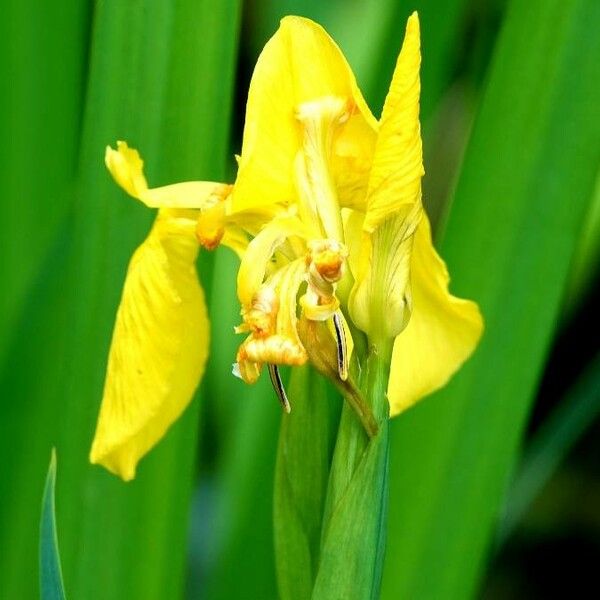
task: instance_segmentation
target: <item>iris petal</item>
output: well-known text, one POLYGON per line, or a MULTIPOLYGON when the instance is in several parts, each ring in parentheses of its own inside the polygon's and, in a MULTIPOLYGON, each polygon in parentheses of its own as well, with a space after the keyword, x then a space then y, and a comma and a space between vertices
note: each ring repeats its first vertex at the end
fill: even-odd
POLYGON ((101 464, 125 480, 133 479, 138 462, 157 442, 190 402, 203 372, 208 351, 209 325, 203 293, 198 281, 195 265, 198 249, 194 234, 196 212, 191 211, 161 209, 148 237, 137 250, 130 263, 118 312, 109 357, 103 399, 90 458, 91 462, 101 464))
POLYGON ((419 75, 421 57, 420 52, 420 38, 418 17, 415 12, 408 21, 405 37, 385 103, 382 115, 369 182, 366 217, 363 226, 366 232, 372 233, 380 223, 396 212, 421 201, 421 178, 424 174, 422 158, 422 145, 420 132, 419 113, 420 80, 419 75))
POLYGON ((443 386, 475 349, 483 330, 483 321, 477 305, 473 302, 454 297, 448 292, 449 277, 446 265, 432 246, 429 219, 424 215, 415 234, 411 265, 413 308, 411 319, 402 333, 395 339, 388 392, 391 415, 396 415, 412 405, 419 399, 443 386))
MULTIPOLYGON (((337 45, 321 27, 310 20, 298 17, 285 17, 276 33, 266 44, 256 64, 249 90, 241 156, 236 184, 233 194, 233 208, 234 212, 260 205, 279 204, 283 206, 293 203, 295 198, 294 160, 301 145, 301 129, 295 117, 298 105, 328 96, 351 99, 357 110, 350 120, 354 131, 360 131, 362 135, 374 137, 377 124, 360 93, 351 69, 337 45)), ((349 151, 369 151, 369 144, 358 144, 351 142, 341 144, 345 166, 350 158, 349 151)), ((353 194, 360 184, 353 180, 347 183, 353 194)), ((369 162, 367 154, 358 161, 366 175, 365 161, 369 162)))
POLYGON ((110 147, 106 147, 105 160, 106 166, 115 180, 128 194, 141 201, 147 206, 153 208, 168 208, 195 209, 203 208, 211 199, 224 198, 231 189, 230 185, 212 182, 196 181, 185 182, 149 189, 143 171, 144 163, 137 150, 129 147, 126 142, 118 141, 116 151, 110 147))

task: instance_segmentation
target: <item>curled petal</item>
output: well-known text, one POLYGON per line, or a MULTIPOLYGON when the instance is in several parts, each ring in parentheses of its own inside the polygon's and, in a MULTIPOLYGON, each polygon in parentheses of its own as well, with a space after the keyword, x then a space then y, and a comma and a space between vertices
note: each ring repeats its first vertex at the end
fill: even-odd
POLYGON ((391 416, 397 415, 424 396, 442 387, 474 351, 483 330, 483 321, 477 305, 473 302, 452 296, 448 291, 449 277, 446 266, 433 247, 428 219, 424 215, 415 234, 411 268, 413 307, 412 315, 406 329, 395 339, 388 392, 391 416))
POLYGON ((117 151, 107 146, 105 156, 105 164, 116 182, 131 196, 141 201, 147 206, 153 208, 163 208, 199 209, 222 200, 230 193, 232 186, 220 183, 197 181, 179 183, 156 188, 148 188, 147 182, 143 172, 144 163, 137 150, 129 147, 126 142, 117 141, 117 151))
POLYGON ((209 326, 203 293, 198 281, 195 265, 198 249, 194 234, 196 214, 192 211, 162 209, 149 235, 135 253, 130 263, 116 320, 109 357, 103 399, 90 456, 91 462, 101 464, 125 480, 133 479, 138 462, 160 439, 188 405, 201 378, 208 352, 209 326))
POLYGON ((237 331, 252 331, 249 337, 241 344, 237 356, 238 372, 246 382, 253 383, 258 375, 261 364, 268 363, 278 365, 300 365, 305 363, 308 358, 306 351, 298 335, 297 300, 298 291, 305 278, 305 263, 302 257, 276 271, 261 288, 261 293, 251 310, 245 313, 245 323, 237 331), (259 317, 262 310, 264 318, 259 317))

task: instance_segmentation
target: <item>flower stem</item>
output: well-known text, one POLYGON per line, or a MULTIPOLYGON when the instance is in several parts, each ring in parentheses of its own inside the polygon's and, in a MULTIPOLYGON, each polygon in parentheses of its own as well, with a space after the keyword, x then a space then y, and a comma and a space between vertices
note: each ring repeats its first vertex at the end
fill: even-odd
POLYGON ((309 366, 295 368, 292 372, 288 389, 290 400, 293 406, 291 413, 282 415, 275 476, 274 509, 274 535, 279 596, 282 600, 310 600, 319 562, 322 519, 328 481, 328 477, 339 419, 339 399, 336 392, 321 375, 309 366))
POLYGON ((360 380, 360 389, 367 400, 378 423, 378 432, 370 439, 363 426, 350 406, 344 406, 336 443, 325 507, 321 544, 321 559, 313 593, 313 600, 340 597, 359 600, 378 597, 384 553, 387 499, 388 431, 388 404, 386 395, 392 344, 385 343, 380 345, 371 344, 360 380))

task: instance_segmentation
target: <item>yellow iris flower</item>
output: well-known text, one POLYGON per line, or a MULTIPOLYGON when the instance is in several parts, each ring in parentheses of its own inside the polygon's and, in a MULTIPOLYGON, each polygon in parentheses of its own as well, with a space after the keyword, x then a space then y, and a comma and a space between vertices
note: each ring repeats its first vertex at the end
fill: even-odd
POLYGON ((306 18, 286 17, 259 57, 250 86, 238 174, 234 186, 209 182, 187 182, 149 190, 138 153, 120 141, 116 150, 107 149, 106 164, 117 183, 132 196, 159 210, 152 231, 131 259, 111 345, 103 400, 90 458, 127 480, 134 477, 137 462, 163 435, 188 404, 201 378, 208 350, 209 328, 204 300, 195 267, 199 244, 210 250, 223 242, 242 257, 237 280, 242 322, 237 331, 249 334, 238 351, 234 372, 251 384, 265 365, 285 407, 290 410, 276 365, 299 365, 309 360, 338 383, 352 403, 353 387, 348 378, 353 328, 363 329, 372 344, 395 339, 388 392, 391 415, 397 414, 425 395, 442 386, 472 352, 482 332, 482 320, 476 304, 449 295, 447 270, 432 245, 429 224, 421 204, 422 157, 419 118, 419 25, 416 13, 410 19, 380 122, 371 114, 343 54, 322 28, 306 18))
MULTIPOLYGON (((373 117, 339 48, 320 26, 307 19, 288 16, 260 54, 250 86, 242 152, 232 198, 233 205, 248 210, 271 204, 281 206, 280 213, 255 236, 243 257, 238 277, 238 293, 245 323, 238 330, 251 332, 238 353, 238 372, 248 383, 255 380, 263 363, 297 365, 310 358, 317 363, 327 362, 311 355, 323 351, 303 342, 297 316, 296 297, 300 290, 301 321, 324 321, 338 316, 346 343, 352 343, 339 306, 374 344, 395 338, 388 395, 392 415, 397 414, 423 396, 442 386, 474 349, 482 331, 482 319, 475 303, 450 296, 448 271, 432 245, 429 223, 421 203, 422 154, 419 119, 420 34, 417 13, 411 15, 380 122, 373 117)), ((339 379, 344 380, 346 367, 340 364, 339 379)))

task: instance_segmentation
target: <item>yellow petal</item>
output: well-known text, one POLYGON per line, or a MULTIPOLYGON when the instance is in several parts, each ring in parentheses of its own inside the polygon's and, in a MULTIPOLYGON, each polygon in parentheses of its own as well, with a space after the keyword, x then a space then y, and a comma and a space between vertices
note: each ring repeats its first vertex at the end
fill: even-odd
POLYGON ((413 308, 412 315, 406 329, 395 339, 388 392, 391 416, 397 415, 426 395, 443 386, 475 349, 483 330, 483 321, 476 303, 454 297, 448 292, 449 276, 446 266, 433 247, 428 219, 424 214, 414 238, 411 269, 413 308))
MULTIPOLYGON (((248 383, 253 383, 258 376, 261 364, 267 363, 271 364, 298 365, 304 364, 308 358, 298 334, 297 299, 299 288, 304 281, 306 267, 304 259, 300 258, 277 270, 262 287, 264 298, 257 307, 272 313, 264 317, 270 318, 275 313, 274 327, 268 327, 269 331, 255 331, 241 344, 237 356, 237 373, 248 383)), ((257 317, 262 316, 253 313, 253 326, 258 323, 257 317)), ((252 327, 242 326, 237 331, 252 330, 252 327)))
POLYGON ((143 171, 143 162, 137 150, 128 147, 127 142, 117 141, 117 151, 107 146, 105 156, 105 164, 115 180, 128 194, 141 201, 148 207, 157 208, 203 208, 206 204, 210 204, 226 197, 231 191, 231 185, 212 182, 203 182, 197 181, 185 182, 149 189, 143 171))
POLYGON ((237 287, 238 297, 243 307, 251 304, 254 295, 262 284, 272 257, 276 249, 292 236, 306 237, 306 232, 301 222, 296 217, 287 217, 272 220, 248 245, 241 262, 237 278, 237 287))
POLYGON ((420 40, 418 15, 414 13, 408 20, 405 37, 385 103, 380 124, 368 189, 367 204, 367 211, 363 227, 369 233, 373 232, 379 224, 402 207, 420 202, 421 196, 421 178, 424 174, 422 158, 422 145, 420 132, 419 111, 420 81, 419 77, 420 61, 420 40))
POLYGON ((125 480, 133 479, 138 462, 160 439, 188 405, 201 378, 208 352, 209 326, 203 293, 198 281, 195 265, 198 249, 194 234, 196 218, 195 212, 162 209, 149 235, 133 256, 129 266, 111 344, 103 399, 90 456, 91 463, 99 463, 125 480))
POLYGON ((233 201, 234 212, 263 204, 276 204, 287 205, 294 201, 296 191, 294 161, 301 144, 301 128, 295 117, 298 105, 329 96, 351 100, 358 109, 350 121, 358 119, 367 122, 373 131, 378 127, 362 96, 350 68, 339 48, 321 27, 310 20, 298 17, 285 17, 275 35, 268 41, 257 62, 249 89, 242 150, 233 201))
POLYGON ((356 231, 361 219, 356 211, 346 222, 346 229, 352 231, 353 238, 349 239, 350 249, 349 264, 354 276, 355 282, 350 294, 348 305, 353 322, 373 340, 393 339, 405 328, 410 317, 412 304, 410 287, 411 261, 414 234, 423 213, 421 203, 410 206, 410 211, 401 210, 381 223, 372 235, 356 231))
POLYGON ((341 130, 334 144, 334 149, 331 166, 341 207, 350 208, 366 211, 366 202, 369 179, 376 141, 376 127, 359 115, 353 115, 341 130))

